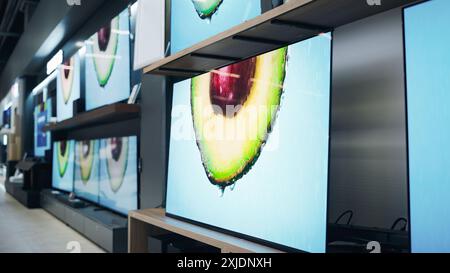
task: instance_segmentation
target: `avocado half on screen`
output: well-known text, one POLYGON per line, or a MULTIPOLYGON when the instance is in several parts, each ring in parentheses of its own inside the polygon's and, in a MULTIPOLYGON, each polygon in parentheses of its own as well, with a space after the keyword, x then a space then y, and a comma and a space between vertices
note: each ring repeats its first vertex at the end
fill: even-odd
POLYGON ((62 141, 57 143, 57 153, 58 161, 57 159, 58 164, 58 168, 60 177, 63 178, 65 175, 68 168, 69 162, 69 156, 70 150, 69 152, 70 146, 69 148, 70 144, 68 141, 62 141))
POLYGON ((119 16, 117 16, 108 24, 100 29, 91 39, 92 44, 93 60, 98 82, 101 87, 105 87, 107 84, 111 76, 114 67, 118 49, 119 39, 119 35, 118 31, 120 26, 119 23, 119 16))
POLYGON ((195 134, 203 165, 207 175, 211 183, 218 186, 223 190, 234 183, 248 173, 257 160, 268 138, 275 121, 279 109, 283 91, 287 59, 287 47, 285 47, 220 69, 194 78, 191 83, 191 108, 195 134), (210 137, 218 130, 222 130, 224 138, 210 137), (250 132, 242 137, 238 137, 240 132, 250 132), (235 110, 231 114, 226 112, 230 107, 235 110))
POLYGON ((88 141, 83 141, 77 142, 77 153, 79 156, 79 166, 81 175, 81 179, 84 185, 87 185, 91 177, 93 167, 94 163, 95 142, 94 140, 90 140, 88 141))
POLYGON ((207 19, 212 17, 216 12, 220 6, 222 4, 223 0, 192 0, 192 2, 196 11, 201 19, 207 19))
POLYGON ((124 181, 125 176, 127 168, 128 161, 129 139, 127 136, 122 138, 111 138, 106 140, 105 154, 107 171, 111 188, 114 193, 117 193, 120 189, 124 181))
POLYGON ((66 105, 69 103, 72 93, 73 89, 74 77, 75 70, 74 72, 75 62, 75 57, 71 57, 71 58, 65 61, 61 67, 60 73, 62 89, 63 97, 64 104, 66 105))

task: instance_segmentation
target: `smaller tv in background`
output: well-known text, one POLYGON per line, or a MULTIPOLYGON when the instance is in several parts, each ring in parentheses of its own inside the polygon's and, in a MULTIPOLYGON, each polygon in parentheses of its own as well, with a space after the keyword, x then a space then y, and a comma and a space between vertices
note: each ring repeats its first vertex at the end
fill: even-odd
POLYGON ((54 142, 53 147, 53 153, 52 176, 52 187, 55 189, 67 192, 73 192, 74 178, 75 156, 75 141, 71 140, 64 141, 54 142))
POLYGON ((96 203, 98 203, 99 189, 99 140, 88 140, 84 141, 77 141, 75 144, 75 170, 74 191, 77 197, 96 203))
POLYGON ((86 105, 86 110, 91 110, 106 105, 126 100, 129 97, 131 89, 131 64, 130 57, 131 53, 130 28, 130 14, 127 8, 107 24, 98 30, 90 39, 86 41, 87 46, 85 67, 86 105))
POLYGON ((50 98, 45 103, 41 103, 35 107, 34 116, 34 157, 45 157, 45 152, 51 148, 51 136, 50 132, 44 132, 43 128, 44 128, 47 123, 49 123, 52 116, 52 103, 50 98))
POLYGON ((63 63, 58 70, 57 83, 57 121, 59 122, 73 117, 73 102, 80 98, 80 91, 81 81, 80 77, 81 69, 81 62, 80 57, 78 53, 77 53, 63 63))
POLYGON ((138 148, 136 135, 129 137, 110 138, 101 140, 100 157, 100 190, 99 201, 100 205, 110 209, 121 214, 127 215, 129 211, 138 209, 138 148))
POLYGON ((3 128, 8 129, 12 128, 11 127, 11 121, 12 107, 9 107, 3 111, 3 128))

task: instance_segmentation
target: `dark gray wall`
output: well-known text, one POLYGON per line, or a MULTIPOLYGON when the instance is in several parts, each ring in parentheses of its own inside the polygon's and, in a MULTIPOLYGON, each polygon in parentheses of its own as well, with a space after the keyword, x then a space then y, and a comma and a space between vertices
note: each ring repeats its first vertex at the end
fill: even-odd
POLYGON ((371 227, 389 228, 398 217, 408 217, 407 190, 407 179, 404 70, 403 57, 402 9, 397 9, 338 28, 334 33, 333 58, 333 83, 330 170, 329 220, 333 223, 343 211, 350 209, 354 211, 353 224, 371 227))
POLYGON ((142 162, 141 184, 140 191, 141 208, 152 208, 162 206, 165 198, 166 173, 167 151, 166 131, 167 125, 166 123, 167 103, 168 98, 166 88, 166 81, 164 77, 151 75, 143 75, 142 79, 141 102, 141 143, 140 147, 142 162))

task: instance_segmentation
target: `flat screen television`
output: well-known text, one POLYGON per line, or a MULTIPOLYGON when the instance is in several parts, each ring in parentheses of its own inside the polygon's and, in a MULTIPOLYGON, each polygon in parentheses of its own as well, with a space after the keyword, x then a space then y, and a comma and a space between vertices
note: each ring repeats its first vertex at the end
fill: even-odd
POLYGON ((73 102, 80 98, 80 91, 81 81, 80 77, 81 69, 81 62, 80 57, 78 53, 77 53, 68 59, 60 66, 58 70, 57 83, 57 118, 58 122, 68 119, 73 117, 73 102))
POLYGON ((53 147, 53 153, 52 176, 52 187, 55 189, 67 192, 73 192, 74 179, 75 159, 75 141, 71 140, 63 141, 54 142, 53 147))
POLYGON ((408 141, 409 159, 409 171, 411 252, 446 252, 450 252, 450 147, 450 111, 448 106, 450 102, 450 53, 449 49, 450 39, 450 32, 448 27, 450 23, 450 1, 444 0, 433 0, 404 9, 407 88, 408 141))
POLYGON ((172 217, 181 218, 282 248, 321 253, 326 251, 327 203, 329 144, 331 36, 326 34, 237 63, 174 85, 167 188, 167 214, 172 217))
POLYGON ((6 129, 10 129, 11 127, 11 121, 12 107, 8 107, 7 109, 3 111, 3 127, 6 129))
POLYGON ((43 129, 46 124, 49 123, 52 116, 52 103, 50 98, 44 103, 42 103, 35 107, 34 116, 34 153, 35 157, 44 157, 47 150, 51 149, 51 136, 50 132, 45 132, 43 129))
POLYGON ((122 214, 127 215, 129 211, 138 209, 138 148, 136 135, 128 137, 123 137, 104 139, 101 140, 100 153, 100 192, 99 201, 100 205, 122 214))
POLYGON ((261 14, 262 10, 261 0, 228 0, 224 1, 220 0, 209 0, 207 1, 199 0, 171 1, 171 50, 172 54, 176 53, 235 26, 253 18, 261 14))
POLYGON ((87 140, 85 141, 77 141, 75 144, 75 172, 74 191, 76 196, 83 199, 96 203, 99 201, 99 171, 100 161, 99 152, 100 140, 87 140))
POLYGON ((130 15, 128 9, 126 9, 91 37, 87 42, 86 62, 85 66, 86 106, 86 110, 91 110, 99 107, 128 99, 131 91, 131 83, 130 40, 130 15))

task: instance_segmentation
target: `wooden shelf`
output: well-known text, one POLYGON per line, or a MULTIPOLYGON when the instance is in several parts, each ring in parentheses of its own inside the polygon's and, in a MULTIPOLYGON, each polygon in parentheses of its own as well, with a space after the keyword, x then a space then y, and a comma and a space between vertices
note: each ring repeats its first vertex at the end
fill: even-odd
POLYGON ((165 210, 161 209, 145 209, 147 210, 133 211, 129 213, 129 236, 128 240, 130 253, 143 253, 148 251, 147 247, 148 233, 150 226, 157 227, 164 230, 184 236, 203 243, 220 249, 224 253, 281 253, 281 251, 236 237, 205 228, 166 216, 165 210))
POLYGON ((266 52, 328 32, 339 26, 395 8, 419 2, 418 0, 395 0, 383 1, 381 5, 369 5, 366 0, 292 0, 287 3, 228 30, 212 37, 191 47, 176 53, 144 68, 144 73, 166 75, 164 76, 192 77, 266 52))
POLYGON ((100 125, 110 123, 139 118, 140 114, 140 105, 132 104, 119 103, 106 106, 90 111, 82 113, 70 119, 60 122, 53 124, 49 124, 44 127, 44 131, 50 131, 54 132, 61 131, 76 129, 100 125))

